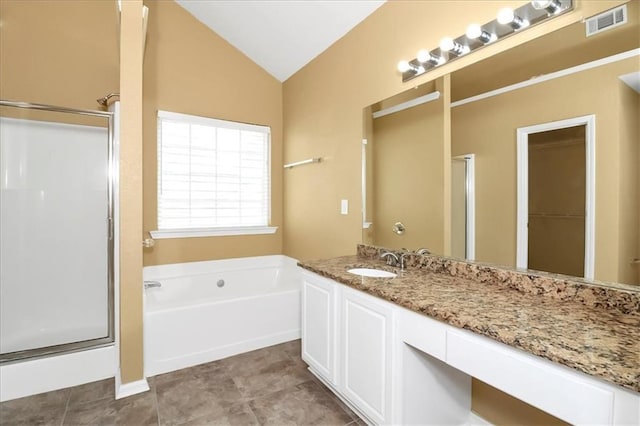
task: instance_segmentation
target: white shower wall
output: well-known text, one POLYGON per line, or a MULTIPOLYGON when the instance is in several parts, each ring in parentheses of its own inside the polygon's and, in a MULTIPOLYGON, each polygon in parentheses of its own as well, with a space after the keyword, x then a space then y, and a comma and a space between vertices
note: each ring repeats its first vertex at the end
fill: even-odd
POLYGON ((108 289, 108 128, 17 119, 1 117, 0 125, 0 352, 5 353, 104 337, 108 335, 109 316, 108 289))

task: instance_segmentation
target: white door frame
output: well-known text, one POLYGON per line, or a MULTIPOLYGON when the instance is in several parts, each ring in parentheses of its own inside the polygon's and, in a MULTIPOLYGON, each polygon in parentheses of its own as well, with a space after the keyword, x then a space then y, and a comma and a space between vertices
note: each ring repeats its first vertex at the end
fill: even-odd
POLYGON ((466 226, 465 241, 466 245, 465 254, 465 258, 470 261, 475 260, 475 154, 467 154, 453 157, 452 160, 461 160, 465 162, 465 184, 466 226))
POLYGON ((526 269, 528 265, 528 138, 529 134, 584 125, 586 126, 585 139, 586 163, 585 225, 585 241, 584 278, 590 280, 594 279, 595 249, 595 115, 589 115, 525 127, 517 128, 517 254, 516 267, 526 269))

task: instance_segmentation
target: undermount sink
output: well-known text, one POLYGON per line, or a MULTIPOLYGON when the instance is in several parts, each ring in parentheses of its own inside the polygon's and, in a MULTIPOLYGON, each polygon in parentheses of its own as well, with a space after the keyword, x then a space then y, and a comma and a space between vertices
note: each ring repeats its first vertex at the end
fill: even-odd
POLYGON ((370 268, 354 268, 347 270, 348 273, 365 277, 380 278, 393 278, 397 276, 397 274, 383 270, 370 268))

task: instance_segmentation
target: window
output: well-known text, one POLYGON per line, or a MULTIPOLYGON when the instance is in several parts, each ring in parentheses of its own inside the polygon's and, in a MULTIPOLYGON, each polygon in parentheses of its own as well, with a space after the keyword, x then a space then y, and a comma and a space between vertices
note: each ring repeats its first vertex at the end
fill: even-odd
POLYGON ((269 227, 270 213, 270 128, 266 127, 162 111, 158 111, 158 231, 152 231, 153 238, 273 233, 277 229, 269 227))

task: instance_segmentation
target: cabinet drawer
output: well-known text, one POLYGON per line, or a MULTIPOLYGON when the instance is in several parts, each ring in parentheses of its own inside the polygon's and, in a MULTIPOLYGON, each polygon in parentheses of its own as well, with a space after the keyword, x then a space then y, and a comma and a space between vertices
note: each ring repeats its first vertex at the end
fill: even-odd
POLYGON ((460 330, 447 331, 447 345, 446 362, 458 369, 561 419, 574 424, 596 424, 601 425, 612 424, 614 393, 593 384, 593 379, 585 380, 579 372, 573 372, 567 368, 516 349, 508 347, 484 337, 460 330))
POLYGON ((445 361, 446 345, 446 330, 448 326, 428 317, 415 313, 405 309, 401 309, 399 317, 399 325, 398 329, 399 337, 402 341, 442 361, 445 361))

